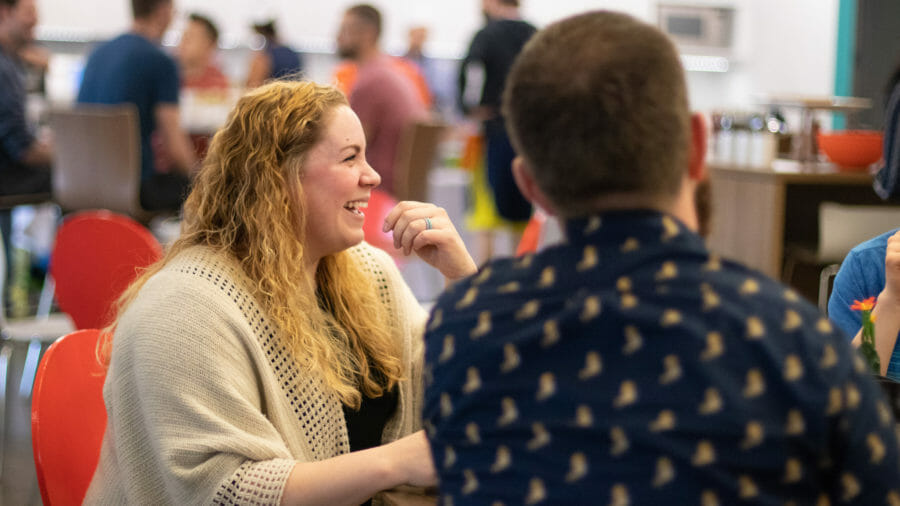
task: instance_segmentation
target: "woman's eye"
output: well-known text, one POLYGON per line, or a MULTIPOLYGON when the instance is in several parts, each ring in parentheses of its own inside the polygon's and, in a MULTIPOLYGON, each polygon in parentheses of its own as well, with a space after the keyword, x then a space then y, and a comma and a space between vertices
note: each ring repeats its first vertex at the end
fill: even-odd
POLYGON ((348 162, 353 160, 356 159, 357 155, 355 154, 353 154, 343 160, 343 162, 348 162))

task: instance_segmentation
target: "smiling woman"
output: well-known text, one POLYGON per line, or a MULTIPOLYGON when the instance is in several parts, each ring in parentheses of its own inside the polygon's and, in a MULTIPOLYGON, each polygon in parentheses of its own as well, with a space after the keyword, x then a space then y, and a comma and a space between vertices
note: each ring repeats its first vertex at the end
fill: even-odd
MULTIPOLYGON (((213 502, 271 504, 360 504, 380 491, 404 484, 426 486, 435 484, 434 470, 419 418, 422 381, 422 334, 425 315, 387 254, 364 244, 361 212, 381 178, 365 160, 365 138, 358 120, 339 91, 307 82, 277 82, 261 87, 241 99, 223 129, 217 133, 186 202, 182 234, 161 262, 149 269, 123 296, 112 339, 100 345, 109 368, 104 392, 108 421, 100 462, 87 497, 87 503, 193 504, 213 502)), ((388 214, 383 230, 393 232, 395 245, 408 254, 414 251, 452 280, 475 272, 475 266, 443 210, 427 203, 403 202, 388 214)))

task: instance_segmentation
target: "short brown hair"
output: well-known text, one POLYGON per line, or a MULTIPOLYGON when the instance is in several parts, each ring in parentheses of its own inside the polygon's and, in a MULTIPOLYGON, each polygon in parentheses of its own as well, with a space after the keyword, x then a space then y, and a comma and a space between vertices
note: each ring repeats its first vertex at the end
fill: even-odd
POLYGON ((635 193, 654 198, 670 198, 678 191, 688 160, 690 117, 683 69, 676 48, 658 29, 624 14, 602 11, 595 11, 566 19, 548 26, 529 41, 517 59, 508 77, 503 102, 503 110, 514 146, 528 163, 539 186, 564 217, 589 214, 596 199, 613 194, 635 193))
POLYGON ((171 0, 131 0, 133 17, 138 19, 146 17, 150 15, 161 5, 174 2, 171 0))
POLYGON ((189 16, 189 21, 200 24, 204 29, 210 39, 214 44, 218 42, 219 33, 218 29, 211 19, 198 13, 191 13, 189 16))
POLYGON ((382 29, 382 17, 380 12, 374 6, 367 4, 357 4, 347 9, 346 14, 352 14, 356 16, 361 20, 375 29, 376 37, 380 36, 382 29))

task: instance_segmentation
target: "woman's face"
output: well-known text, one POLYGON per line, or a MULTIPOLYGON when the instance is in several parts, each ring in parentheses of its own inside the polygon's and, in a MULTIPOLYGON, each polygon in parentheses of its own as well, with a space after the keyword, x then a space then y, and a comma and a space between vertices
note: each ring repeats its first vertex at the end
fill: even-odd
POLYGON ((311 148, 305 159, 301 181, 306 199, 306 252, 310 260, 317 261, 323 257, 343 250, 360 243, 364 239, 363 224, 365 218, 360 209, 367 206, 371 190, 380 183, 381 178, 367 162, 365 157, 366 141, 360 121, 353 111, 347 105, 340 105, 328 113, 320 141, 311 148))

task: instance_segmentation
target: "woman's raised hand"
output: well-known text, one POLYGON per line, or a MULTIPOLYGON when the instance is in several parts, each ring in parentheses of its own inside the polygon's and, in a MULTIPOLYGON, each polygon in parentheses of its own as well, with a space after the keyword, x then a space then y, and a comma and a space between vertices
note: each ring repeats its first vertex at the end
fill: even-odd
POLYGON ((426 262, 436 268, 449 280, 455 280, 473 274, 477 271, 477 266, 465 247, 462 239, 444 209, 429 203, 410 201, 403 201, 393 208, 385 219, 383 231, 393 231, 394 246, 408 255, 414 252, 426 262))

